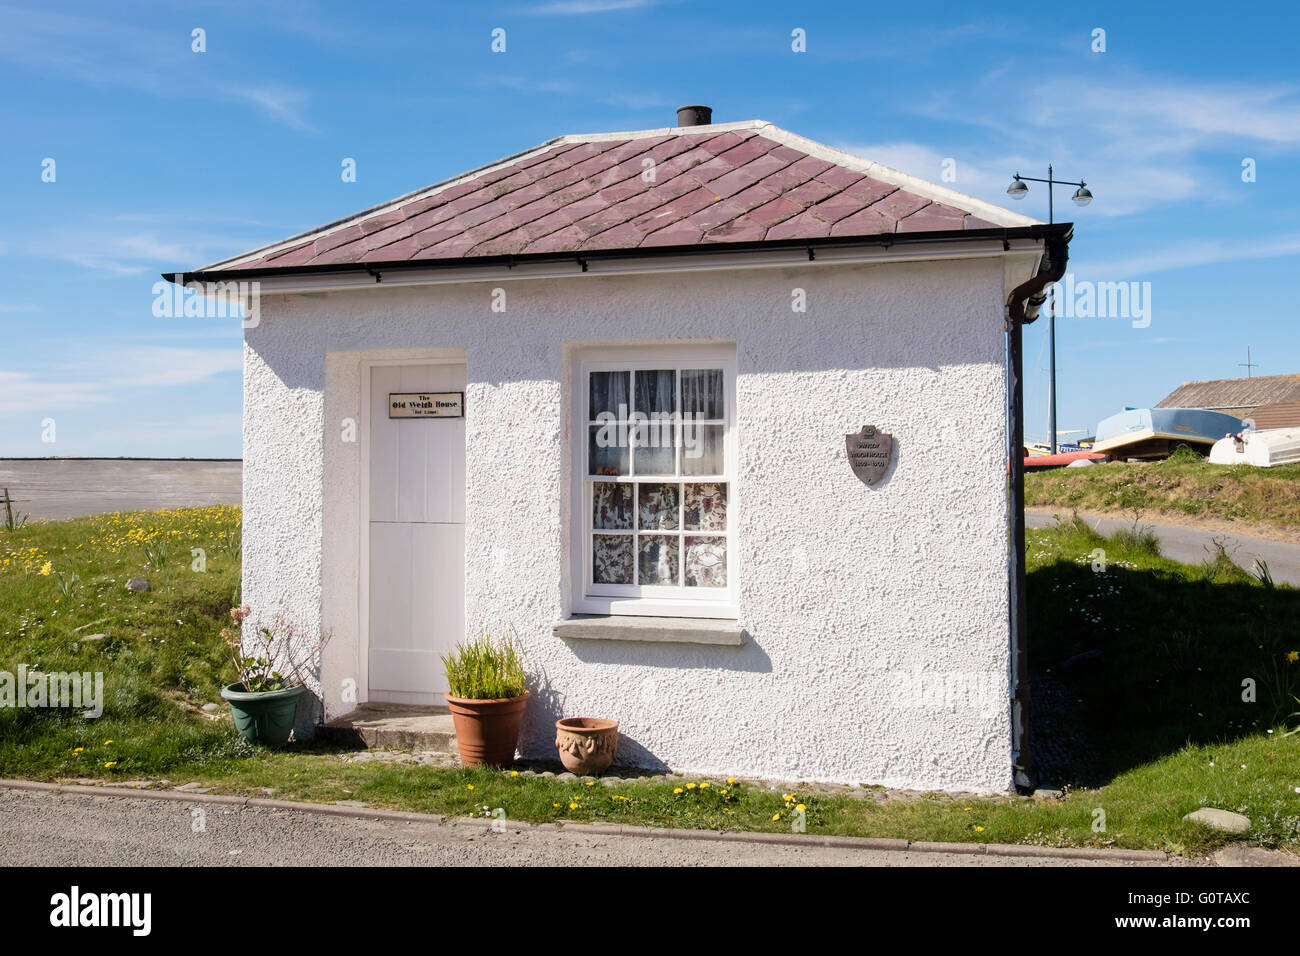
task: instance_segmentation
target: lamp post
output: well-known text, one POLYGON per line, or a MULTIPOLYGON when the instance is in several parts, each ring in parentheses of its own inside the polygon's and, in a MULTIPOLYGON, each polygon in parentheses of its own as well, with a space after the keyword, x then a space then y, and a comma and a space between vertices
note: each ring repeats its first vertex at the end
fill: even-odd
MULTIPOLYGON (((1080 206, 1086 206, 1094 197, 1084 181, 1074 182, 1054 179, 1053 168, 1049 163, 1047 179, 1022 176, 1017 172, 1006 192, 1015 199, 1022 199, 1029 192, 1028 181, 1048 184, 1049 223, 1054 223, 1053 187, 1057 185, 1073 185, 1078 187, 1071 199, 1080 206)), ((1049 326, 1049 448, 1051 454, 1057 454, 1056 399, 1055 326, 1054 287, 1049 293, 1049 326)))

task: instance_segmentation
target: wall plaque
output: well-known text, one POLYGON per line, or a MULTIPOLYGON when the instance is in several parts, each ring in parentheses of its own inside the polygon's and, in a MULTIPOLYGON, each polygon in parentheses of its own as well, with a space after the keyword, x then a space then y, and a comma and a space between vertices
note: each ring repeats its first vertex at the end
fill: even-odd
POLYGON ((449 393, 388 393, 388 415, 389 419, 412 418, 431 418, 464 417, 463 391, 449 393))
POLYGON ((892 436, 878 430, 874 425, 864 425, 860 432, 846 434, 846 449, 850 465, 855 475, 868 485, 873 485, 881 479, 888 468, 891 458, 893 446, 892 436))

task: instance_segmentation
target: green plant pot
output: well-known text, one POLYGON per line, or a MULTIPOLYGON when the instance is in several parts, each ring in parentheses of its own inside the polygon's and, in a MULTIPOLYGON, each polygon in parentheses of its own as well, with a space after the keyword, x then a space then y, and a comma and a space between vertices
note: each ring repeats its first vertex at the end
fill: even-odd
POLYGON ((236 729, 240 735, 253 744, 271 747, 283 747, 288 741, 294 725, 297 705, 306 688, 302 685, 278 691, 266 692, 248 692, 242 683, 234 683, 222 689, 221 695, 229 704, 236 729))

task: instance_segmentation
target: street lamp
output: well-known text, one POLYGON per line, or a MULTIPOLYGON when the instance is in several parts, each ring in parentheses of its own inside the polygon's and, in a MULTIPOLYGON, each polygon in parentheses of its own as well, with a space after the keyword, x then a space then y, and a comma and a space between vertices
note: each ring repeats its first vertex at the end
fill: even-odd
MULTIPOLYGON (((1073 185, 1077 188, 1071 199, 1080 206, 1087 206, 1094 197, 1084 181, 1073 182, 1054 179, 1053 168, 1049 163, 1047 179, 1021 176, 1017 171, 1006 192, 1015 199, 1023 199, 1029 192, 1028 181, 1046 183, 1048 187, 1049 207, 1049 223, 1054 223, 1053 187, 1057 185, 1073 185)), ((1049 317, 1049 446, 1051 454, 1057 454, 1056 398, 1055 327, 1054 286, 1050 294, 1049 317)))

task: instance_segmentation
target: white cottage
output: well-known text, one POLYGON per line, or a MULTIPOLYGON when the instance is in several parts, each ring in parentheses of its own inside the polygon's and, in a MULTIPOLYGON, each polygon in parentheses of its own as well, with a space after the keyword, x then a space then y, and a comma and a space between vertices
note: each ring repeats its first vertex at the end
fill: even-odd
POLYGON ((185 283, 247 282, 255 298, 245 334, 243 599, 257 611, 282 610, 306 628, 332 631, 318 683, 326 720, 371 700, 437 706, 446 687, 438 655, 478 631, 516 634, 535 680, 520 746, 524 757, 555 759, 553 721, 565 715, 611 716, 622 723, 620 762, 682 771, 994 792, 1028 783, 1020 476, 1020 325, 1034 319, 1044 286, 1063 274, 1070 225, 1049 226, 756 121, 710 125, 707 109, 687 108, 671 129, 565 136, 322 227, 183 276, 185 283))

